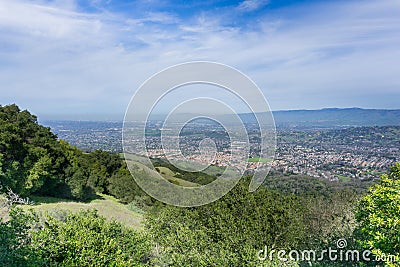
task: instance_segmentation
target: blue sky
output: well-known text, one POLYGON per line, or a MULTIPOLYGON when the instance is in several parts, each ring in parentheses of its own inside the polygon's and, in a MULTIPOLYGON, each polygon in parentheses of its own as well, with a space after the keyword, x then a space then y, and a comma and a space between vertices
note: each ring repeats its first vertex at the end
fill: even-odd
POLYGON ((327 1, 307 0, 302 1, 262 0, 228 1, 170 1, 142 0, 138 1, 94 0, 87 1, 79 0, 0 0, 0 104, 16 103, 25 109, 29 109, 43 119, 121 119, 133 93, 150 76, 168 66, 189 61, 205 60, 219 62, 233 66, 248 75, 263 91, 273 110, 292 109, 314 109, 328 107, 400 108, 400 0, 327 1))

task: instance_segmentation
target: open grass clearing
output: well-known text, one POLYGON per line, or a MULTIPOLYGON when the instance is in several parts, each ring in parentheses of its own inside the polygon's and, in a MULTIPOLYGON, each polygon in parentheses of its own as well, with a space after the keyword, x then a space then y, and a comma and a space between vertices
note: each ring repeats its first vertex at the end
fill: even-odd
POLYGON ((115 220, 130 228, 141 229, 144 227, 142 226, 143 215, 128 209, 127 205, 119 203, 117 199, 111 196, 102 194, 98 194, 98 198, 95 199, 88 202, 78 202, 70 200, 50 197, 44 197, 34 196, 30 198, 36 203, 32 206, 23 206, 24 209, 32 208, 36 211, 41 212, 49 212, 50 214, 58 210, 63 210, 73 212, 77 212, 81 210, 94 209, 98 210, 98 213, 109 220, 115 220))

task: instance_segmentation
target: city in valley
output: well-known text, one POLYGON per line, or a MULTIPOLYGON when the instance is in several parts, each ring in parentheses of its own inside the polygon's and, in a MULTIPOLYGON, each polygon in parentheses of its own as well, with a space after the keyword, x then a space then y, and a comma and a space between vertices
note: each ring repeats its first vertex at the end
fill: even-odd
MULTIPOLYGON (((287 174, 303 174, 313 177, 325 178, 332 181, 339 180, 347 182, 353 179, 368 180, 378 178, 382 173, 387 172, 389 166, 400 160, 400 126, 336 127, 325 128, 311 127, 278 127, 276 134, 277 143, 274 160, 267 159, 272 171, 287 174)), ((191 160, 223 167, 233 163, 231 157, 237 147, 231 148, 228 134, 222 126, 205 123, 193 123, 182 129, 179 136, 179 150, 191 160), (216 153, 210 162, 205 162, 198 148, 200 141, 209 137, 216 145, 216 153)), ((54 121, 45 122, 59 137, 86 151, 92 151, 98 149, 114 152, 122 152, 121 137, 122 123, 116 122, 54 121)), ((165 156, 161 143, 162 121, 153 121, 147 124, 146 133, 146 149, 140 154, 155 158, 164 158, 165 156)), ((265 160, 259 156, 260 146, 260 136, 256 126, 249 122, 246 126, 250 143, 249 159, 235 159, 238 160, 247 161, 246 168, 249 172, 257 166, 258 161, 265 160)), ((132 132, 139 131, 139 126, 132 125, 132 132)), ((135 146, 136 141, 133 137, 130 146, 135 146)))

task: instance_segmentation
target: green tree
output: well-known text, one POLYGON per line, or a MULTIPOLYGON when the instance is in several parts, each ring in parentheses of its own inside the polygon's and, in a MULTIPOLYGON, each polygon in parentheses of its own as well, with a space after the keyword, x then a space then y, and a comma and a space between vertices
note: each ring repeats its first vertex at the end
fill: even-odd
POLYGON ((108 193, 108 187, 110 178, 119 171, 122 166, 122 160, 118 154, 114 154, 104 151, 100 150, 96 150, 88 154, 83 154, 82 161, 85 162, 86 167, 89 171, 89 175, 87 183, 89 187, 93 188, 96 192, 103 193, 108 193))
MULTIPOLYGON (((135 200, 135 197, 141 196, 145 195, 145 194, 136 183, 134 178, 132 176, 125 163, 123 163, 122 167, 114 174, 113 174, 109 180, 108 191, 117 198, 124 203, 130 203, 135 200)), ((138 169, 135 175, 146 175, 138 169)))
MULTIPOLYGON (((400 164, 396 163, 391 169, 389 173, 381 176, 379 183, 371 187, 368 195, 365 196, 359 204, 356 214, 356 218, 360 224, 360 243, 366 248, 371 250, 376 256, 391 255, 397 256, 397 260, 400 260, 400 164)), ((389 266, 392 263, 386 262, 389 266)))
POLYGON ((57 136, 52 133, 49 128, 38 125, 36 117, 25 110, 21 111, 16 105, 9 105, 0 107, 0 182, 5 188, 10 188, 15 192, 23 196, 27 196, 32 194, 47 195, 59 197, 74 198, 80 200, 85 200, 93 196, 94 192, 107 193, 110 178, 120 170, 122 162, 118 155, 98 150, 91 153, 85 153, 62 140, 57 140, 57 136))
POLYGON ((45 184, 62 179, 64 174, 63 170, 66 164, 66 160, 56 135, 52 134, 50 129, 39 125, 35 116, 31 114, 26 110, 22 111, 15 105, 4 106, 0 106, 0 169, 0 182, 6 187, 10 188, 17 193, 27 195, 41 191, 45 184))

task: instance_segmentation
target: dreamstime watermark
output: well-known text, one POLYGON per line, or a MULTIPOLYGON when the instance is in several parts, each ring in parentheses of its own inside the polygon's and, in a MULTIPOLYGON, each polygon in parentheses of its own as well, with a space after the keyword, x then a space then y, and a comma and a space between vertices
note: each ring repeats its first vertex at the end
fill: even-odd
POLYGON ((212 202, 220 198, 230 191, 244 175, 250 154, 250 144, 249 137, 245 124, 239 115, 234 103, 227 103, 214 95, 210 95, 198 97, 189 97, 175 106, 164 119, 162 126, 155 130, 160 130, 161 148, 162 152, 157 151, 170 163, 180 170, 187 172, 198 172, 206 170, 215 160, 217 151, 215 142, 210 138, 206 138, 200 142, 197 149, 199 156, 194 159, 192 155, 185 155, 180 148, 180 134, 185 125, 196 119, 207 119, 223 127, 229 138, 229 151, 225 151, 226 163, 223 172, 211 183, 202 186, 188 187, 173 184, 162 177, 153 166, 149 146, 154 147, 154 138, 148 136, 152 113, 157 106, 167 95, 190 85, 204 85, 217 87, 239 99, 248 109, 255 120, 259 130, 258 157, 264 159, 255 163, 253 175, 248 191, 255 191, 263 182, 270 169, 270 162, 274 159, 276 146, 276 132, 274 120, 268 103, 263 93, 251 79, 236 69, 223 64, 211 62, 190 62, 170 67, 156 74, 143 83, 133 96, 126 110, 122 134, 123 149, 127 165, 135 181, 147 194, 160 201, 171 205, 189 207, 204 205, 212 202), (141 169, 141 175, 137 175, 138 167, 130 160, 133 154, 144 156, 141 161, 146 167, 141 169), (192 107, 203 107, 203 111, 187 112, 192 107), (218 116, 218 114, 230 114, 230 116, 218 116))
POLYGON ((336 248, 328 247, 327 249, 319 250, 291 250, 289 251, 281 249, 271 249, 266 246, 263 250, 258 250, 257 256, 260 261, 264 261, 268 260, 271 261, 278 260, 284 262, 294 261, 297 262, 320 262, 324 261, 339 262, 393 262, 391 263, 399 262, 399 256, 388 254, 383 254, 379 256, 375 255, 369 250, 362 250, 364 251, 348 249, 346 239, 339 239, 336 243, 336 248))

